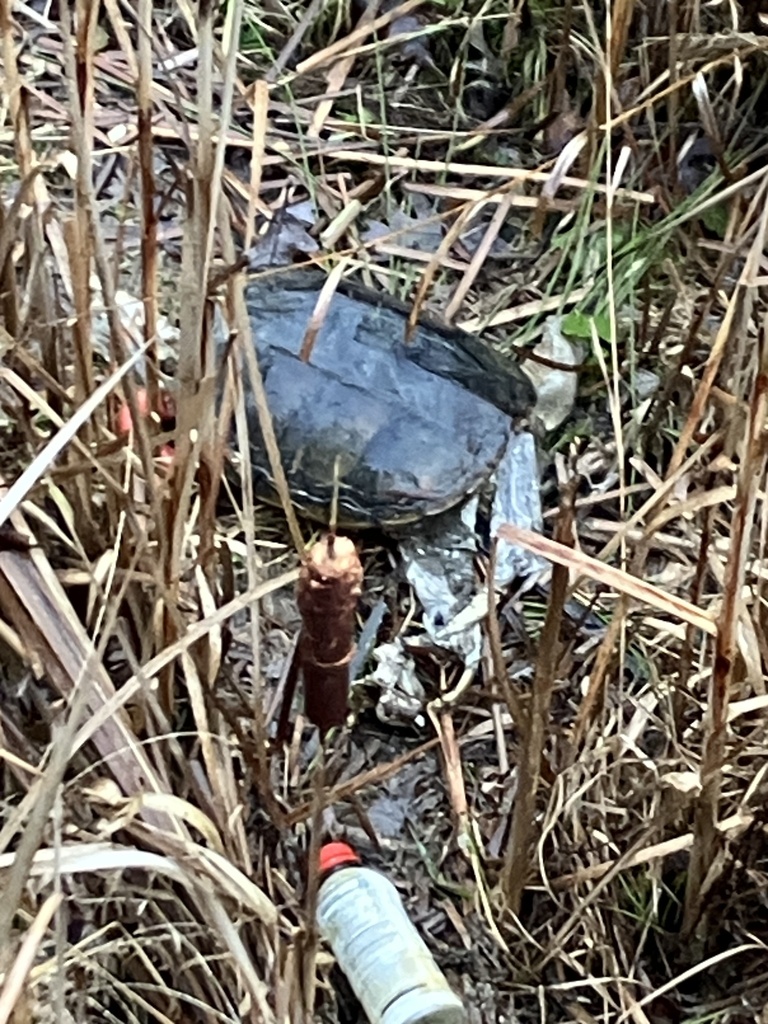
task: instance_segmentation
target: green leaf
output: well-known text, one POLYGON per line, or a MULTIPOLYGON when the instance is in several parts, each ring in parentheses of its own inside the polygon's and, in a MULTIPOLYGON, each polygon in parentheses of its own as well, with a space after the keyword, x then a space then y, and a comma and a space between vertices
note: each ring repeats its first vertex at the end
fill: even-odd
POLYGON ((578 310, 574 310, 563 319, 562 326, 563 332, 574 337, 589 339, 591 338, 591 322, 593 318, 589 315, 578 310))
POLYGON ((562 323, 563 332, 576 338, 591 340, 592 336, 592 324, 593 322, 599 338, 605 341, 610 341, 610 319, 607 312, 600 312, 594 315, 574 310, 565 316, 562 323))
POLYGON ((719 203, 715 205, 707 208, 701 213, 701 219, 708 230, 717 235, 718 239, 724 239, 727 228, 729 216, 725 204, 719 203))
POLYGON ((596 315, 594 319, 598 335, 603 341, 610 341, 611 336, 610 329, 610 318, 608 312, 603 312, 596 315))

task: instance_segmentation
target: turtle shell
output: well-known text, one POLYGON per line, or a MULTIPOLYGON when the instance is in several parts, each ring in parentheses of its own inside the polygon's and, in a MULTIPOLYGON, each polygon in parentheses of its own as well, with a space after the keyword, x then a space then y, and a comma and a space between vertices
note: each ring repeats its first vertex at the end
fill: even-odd
MULTIPOLYGON (((518 368, 463 332, 431 323, 420 323, 410 341, 405 341, 407 310, 395 302, 353 285, 335 292, 306 362, 299 354, 322 287, 322 274, 296 270, 250 281, 245 292, 250 323, 281 455, 295 503, 309 513, 327 517, 337 479, 339 522, 360 525, 397 524, 442 511, 470 495, 492 472, 507 442, 516 416, 522 415, 532 402, 532 388, 518 368)), ((246 384, 246 404, 254 470, 258 491, 270 490, 270 472, 252 394, 246 384)))

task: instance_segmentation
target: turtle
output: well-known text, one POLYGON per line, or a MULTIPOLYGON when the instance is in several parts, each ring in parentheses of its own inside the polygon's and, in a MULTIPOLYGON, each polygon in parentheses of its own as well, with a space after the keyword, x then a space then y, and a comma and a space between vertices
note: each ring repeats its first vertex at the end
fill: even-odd
MULTIPOLYGON (((344 280, 332 297, 307 359, 302 358, 302 348, 325 278, 322 272, 291 269, 253 279, 245 286, 246 305, 281 457, 294 503, 311 518, 327 518, 336 486, 338 490, 338 525, 360 527, 399 526, 446 511, 477 491, 493 472, 514 433, 534 403, 533 386, 517 364, 465 332, 424 316, 407 339, 408 308, 392 297, 344 280)), ((255 487, 263 497, 274 493, 254 399, 246 374, 244 387, 255 487)))
MULTIPOLYGON (((283 268, 251 279, 244 290, 252 343, 256 349, 281 459, 294 503, 312 519, 328 522, 336 490, 338 514, 332 526, 349 529, 381 528, 399 545, 406 577, 423 605, 423 623, 432 644, 455 651, 467 667, 479 664, 482 646, 479 622, 487 613, 487 597, 476 592, 477 502, 469 501, 493 481, 496 485, 487 525, 493 537, 499 523, 511 521, 540 530, 541 516, 535 439, 525 421, 535 404, 535 388, 519 366, 466 332, 424 316, 408 338, 409 308, 394 298, 343 280, 332 296, 307 358, 301 357, 326 278, 322 272, 283 268)), ((242 375, 254 487, 261 497, 274 501, 276 494, 248 373, 242 375)), ((496 548, 494 580, 497 587, 533 570, 530 555, 501 540, 496 548)), ((223 330, 219 334, 222 392, 231 342, 223 330)), ((404 681, 387 684, 392 692, 409 691, 407 662, 403 662, 404 681)), ((130 428, 130 416, 123 417, 118 433, 130 428)), ((404 707, 399 695, 391 706, 404 707)))

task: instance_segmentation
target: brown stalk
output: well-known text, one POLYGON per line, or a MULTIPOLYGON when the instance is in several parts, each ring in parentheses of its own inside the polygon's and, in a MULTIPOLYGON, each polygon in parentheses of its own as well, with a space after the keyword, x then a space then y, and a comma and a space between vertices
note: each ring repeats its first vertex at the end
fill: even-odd
MULTIPOLYGON (((250 607, 250 630, 253 672, 253 732, 257 752, 255 770, 260 796, 268 808, 275 806, 267 750, 267 726, 261 666, 261 634, 259 605, 254 602, 250 607)), ((259 582, 260 565, 255 543, 254 495, 250 456, 250 447, 243 392, 241 387, 236 397, 235 417, 243 492, 243 510, 242 523, 245 536, 248 580, 248 588, 254 588, 259 582)), ((253 391, 257 396, 264 388, 253 345, 251 341, 249 318, 244 295, 242 272, 230 277, 227 286, 227 317, 241 342, 250 373, 253 391)), ((212 472, 215 481, 221 480, 224 469, 224 458, 231 417, 230 397, 232 388, 227 387, 222 405, 212 472)), ((230 222, 228 205, 223 197, 220 203, 220 231, 224 256, 228 261, 236 252, 230 222)), ((211 485, 209 498, 203 506, 201 534, 212 538, 216 511, 213 496, 215 488, 211 485)), ((303 543, 293 508, 287 495, 288 520, 294 539, 303 551, 303 543)), ((271 429, 271 420, 264 396, 262 409, 271 429)), ((282 469, 273 430, 272 439, 278 465, 282 469)))
MULTIPOLYGON (((170 556, 166 569, 166 581, 173 592, 180 573, 183 539, 195 471, 196 452, 193 448, 193 437, 199 437, 206 402, 200 391, 209 340, 206 336, 204 309, 207 286, 207 239, 214 214, 212 208, 214 160, 213 86, 213 5, 207 0, 202 0, 197 6, 196 34, 198 46, 197 85, 198 128, 197 139, 190 153, 190 170, 187 188, 186 217, 183 234, 180 291, 180 340, 178 371, 178 408, 176 454, 170 526, 170 556)), ((174 642, 173 629, 168 621, 165 642, 174 642)))
MULTIPOLYGON (((686 421, 672 456, 667 473, 667 477, 676 471, 682 463, 704 413, 732 332, 734 321, 744 299, 744 290, 754 272, 754 262, 762 251, 763 231, 758 231, 736 286, 730 296, 724 317, 721 322, 707 360, 702 378, 699 383, 686 421)), ((753 199, 752 210, 758 202, 765 205, 768 180, 764 178, 753 199)), ((747 224, 743 223, 739 232, 741 236, 746 230, 747 224)))
MULTIPOLYGON (((621 63, 628 42, 629 30, 636 0, 616 0, 607 9, 610 13, 607 20, 610 33, 607 39, 606 53, 597 76, 594 92, 594 111, 592 129, 604 126, 610 113, 608 95, 615 87, 621 63)), ((593 25, 593 34, 597 37, 593 25)), ((591 12, 588 20, 592 21, 591 12)))
MULTIPOLYGON (((681 743, 683 732, 683 718, 687 684, 693 668, 695 650, 694 646, 695 632, 692 626, 688 624, 679 658, 676 684, 672 694, 672 712, 676 738, 681 743)), ((707 578, 709 549, 712 538, 712 509, 705 509, 704 513, 696 565, 690 596, 692 603, 700 604, 704 591, 704 584, 707 578)))
MULTIPOLYGON (((57 337, 53 325, 55 320, 52 298, 55 292, 46 261, 40 258, 45 250, 45 215, 49 205, 49 198, 42 174, 37 174, 39 167, 32 143, 29 114, 25 101, 25 90, 16 58, 11 0, 0 0, 0 35, 4 81, 4 91, 7 101, 13 133, 13 141, 19 177, 30 182, 34 198, 33 211, 29 226, 29 240, 31 251, 32 278, 29 287, 42 314, 40 321, 34 328, 40 339, 43 367, 49 375, 58 380, 57 337)), ((55 410, 59 412, 61 407, 56 394, 49 397, 55 410)), ((13 300, 6 300, 14 319, 18 311, 13 300)))
MULTIPOLYGON (((568 569, 563 565, 554 564, 552 571, 550 594, 535 670, 529 706, 521 724, 517 787, 510 834, 501 879, 501 884, 507 908, 515 917, 519 914, 522 896, 527 881, 531 863, 530 848, 536 809, 536 801, 541 773, 543 751, 549 725, 551 700, 560 654, 560 628, 568 587, 568 569)), ((557 532, 561 544, 572 543, 573 527, 572 501, 564 502, 558 519, 557 532)))
MULTIPOLYGON (((203 361, 199 392, 204 404, 201 409, 199 427, 202 438, 200 465, 200 492, 202 504, 200 535, 200 563, 213 585, 214 538, 217 499, 223 472, 229 426, 229 415, 225 413, 226 423, 217 422, 214 413, 216 402, 215 390, 219 375, 211 319, 211 306, 206 303, 203 342, 203 361)), ((220 138, 214 156, 210 196, 210 222, 207 227, 205 255, 205 272, 203 280, 207 292, 214 231, 217 224, 222 238, 222 249, 226 260, 234 266, 236 257, 229 216, 229 209, 221 189, 224 148, 220 138)), ((236 4, 233 17, 228 20, 229 31, 225 40, 226 63, 223 69, 224 93, 221 106, 220 125, 229 124, 236 81, 237 43, 239 36, 243 4, 236 4)), ((241 296, 240 276, 232 276, 228 281, 230 322, 233 322, 232 310, 235 303, 233 295, 241 296)), ((255 176, 253 161, 258 160, 254 153, 252 160, 252 181, 255 176)), ((241 311, 238 306, 238 322, 241 323, 241 311)))
MULTIPOLYGON (((200 556, 204 569, 211 574, 212 538, 211 513, 218 487, 215 417, 216 393, 216 358, 211 305, 206 300, 222 178, 224 143, 222 136, 216 146, 213 102, 216 91, 213 78, 215 45, 214 32, 215 5, 209 0, 200 0, 197 12, 198 63, 197 68, 198 138, 191 157, 192 168, 182 246, 181 302, 181 343, 179 352, 176 454, 167 529, 168 556, 163 565, 169 602, 164 611, 164 642, 173 643, 183 629, 176 609, 184 540, 196 470, 199 462, 201 499, 206 510, 200 556)), ((239 32, 242 4, 236 4, 230 24, 230 40, 223 74, 220 125, 227 126, 231 115, 237 48, 233 43, 239 32)), ((163 678, 164 704, 166 711, 171 709, 175 693, 170 670, 163 678)))
MULTIPOLYGON (((12 338, 17 338, 19 334, 19 313, 18 309, 16 279, 10 244, 14 234, 9 228, 16 228, 15 215, 11 211, 7 216, 4 204, 0 203, 0 316, 5 327, 12 338), (8 235, 8 244, 4 243, 8 235)), ((23 195, 26 190, 22 184, 18 194, 23 195)))
MULTIPOLYGON (((86 212, 77 188, 78 199, 73 217, 64 224, 64 232, 70 263, 75 316, 72 331, 74 346, 74 387, 75 407, 79 409, 96 388, 93 362, 92 319, 90 280, 92 258, 86 212)), ((97 528, 92 515, 93 501, 92 490, 94 477, 89 473, 79 473, 74 478, 70 491, 73 506, 77 509, 79 524, 79 534, 89 555, 94 556, 98 551, 97 528)), ((95 438, 94 423, 89 420, 81 429, 81 439, 84 445, 91 446, 95 438)), ((67 450, 68 461, 71 466, 75 452, 67 450)))
MULTIPOLYGON (((709 696, 705 739, 700 771, 702 786, 696 805, 694 820, 694 837, 686 886, 683 931, 690 936, 702 916, 707 876, 714 862, 721 840, 717 827, 723 764, 726 756, 726 734, 730 696, 733 683, 737 640, 736 636, 758 492, 765 470, 766 453, 764 432, 768 407, 768 337, 764 320, 760 340, 759 364, 754 377, 731 533, 732 542, 726 567, 722 608, 718 620, 709 696)), ((764 211, 758 238, 764 241, 768 219, 764 211)))
POLYGON ((316 923, 317 901, 320 880, 319 873, 319 856, 322 839, 323 819, 323 811, 327 805, 326 768, 324 753, 321 749, 313 775, 313 792, 310 840, 308 855, 306 899, 305 904, 306 913, 304 930, 300 935, 297 952, 297 959, 301 966, 300 981, 300 996, 304 1018, 308 1023, 314 1020, 313 1014, 317 982, 316 969, 317 952, 319 947, 319 934, 316 923))
MULTIPOLYGON (((393 777, 406 765, 432 750, 440 741, 436 736, 412 751, 408 751, 387 764, 381 764, 331 788, 327 802, 328 806, 348 798, 367 786, 380 784, 393 777)), ((311 816, 313 803, 305 802, 286 814, 284 820, 285 827, 291 827, 311 816)))
MULTIPOLYGON (((250 327, 240 335, 243 339, 242 351, 249 382, 254 398, 259 424, 266 451, 275 488, 295 547, 298 553, 303 554, 305 546, 291 496, 287 478, 283 465, 268 403, 265 385, 255 348, 250 339, 250 327)), ((248 324, 247 314, 243 325, 248 324)))
POLYGON ((347 538, 330 534, 317 542, 308 552, 301 570, 297 591, 298 603, 302 618, 300 653, 305 692, 305 708, 308 718, 323 732, 344 724, 348 710, 349 666, 355 651, 354 635, 356 605, 361 592, 363 570, 353 542, 347 538))
POLYGON ((157 358, 155 344, 158 305, 157 292, 157 216, 155 204, 154 159, 154 148, 152 132, 152 0, 138 0, 138 59, 137 104, 138 147, 140 175, 142 228, 141 241, 141 266, 142 298, 144 306, 144 338, 148 345, 147 356, 147 382, 151 407, 155 407, 157 382, 156 373, 157 358))
POLYGON ((524 710, 520 695, 511 683, 504 658, 501 635, 498 618, 495 586, 494 582, 497 551, 497 541, 492 543, 487 585, 488 589, 488 612, 486 622, 486 628, 494 678, 500 688, 516 728, 522 728, 524 721, 524 710))
POLYGON ((589 676, 589 684, 578 710, 571 733, 570 750, 570 760, 574 759, 594 718, 597 706, 604 692, 606 679, 610 668, 613 663, 617 644, 620 638, 622 627, 626 619, 629 603, 626 595, 621 594, 618 602, 596 654, 593 666, 589 676))
MULTIPOLYGON (((95 382, 93 362, 92 319, 90 275, 93 253, 89 223, 88 200, 92 172, 93 138, 93 98, 94 90, 92 57, 98 5, 92 3, 90 11, 78 4, 78 18, 76 27, 75 66, 79 118, 72 118, 72 142, 78 156, 75 184, 75 208, 72 218, 63 228, 68 251, 72 292, 76 317, 73 328, 75 356, 75 403, 78 408, 94 390, 95 382)), ((99 552, 100 540, 93 516, 92 474, 78 474, 68 489, 80 523, 79 533, 87 553, 92 556, 99 552)), ((94 425, 90 422, 83 427, 82 439, 87 445, 94 440, 94 425)), ((74 92, 74 83, 70 83, 70 94, 74 92)))
POLYGON ((433 720, 440 742, 443 758, 446 783, 450 804, 455 817, 457 829, 460 835, 467 835, 469 828, 469 808, 459 746, 451 711, 448 707, 438 714, 430 709, 430 716, 433 720))
POLYGON ((255 214, 257 201, 260 194, 268 125, 269 89, 267 81, 258 78, 253 85, 249 101, 253 121, 250 178, 247 211, 243 245, 243 250, 247 253, 251 248, 255 231, 255 214))
MULTIPOLYGON (((103 300, 110 331, 110 342, 114 363, 120 367, 128 361, 126 334, 117 312, 114 280, 99 224, 98 214, 91 177, 91 155, 92 149, 87 131, 87 122, 81 107, 80 79, 83 73, 79 65, 72 40, 73 28, 69 4, 61 5, 63 57, 70 102, 72 146, 78 161, 78 184, 79 202, 86 213, 88 244, 93 255, 102 291, 103 300)), ((140 414, 136 398, 136 389, 130 377, 126 377, 124 383, 149 496, 156 522, 160 522, 160 507, 155 486, 153 454, 146 424, 140 414)))

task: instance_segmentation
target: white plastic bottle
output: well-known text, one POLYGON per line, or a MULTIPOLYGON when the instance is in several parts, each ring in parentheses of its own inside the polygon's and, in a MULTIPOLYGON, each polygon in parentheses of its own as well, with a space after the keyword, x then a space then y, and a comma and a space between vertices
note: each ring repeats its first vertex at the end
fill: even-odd
POLYGON ((346 975, 372 1024, 467 1024, 467 1016, 462 1003, 452 991, 426 945, 408 917, 395 887, 381 873, 361 865, 359 857, 347 844, 335 842, 322 846, 320 854, 320 882, 317 907, 317 920, 320 931, 329 943, 340 966, 346 975))

